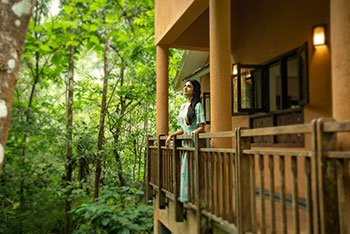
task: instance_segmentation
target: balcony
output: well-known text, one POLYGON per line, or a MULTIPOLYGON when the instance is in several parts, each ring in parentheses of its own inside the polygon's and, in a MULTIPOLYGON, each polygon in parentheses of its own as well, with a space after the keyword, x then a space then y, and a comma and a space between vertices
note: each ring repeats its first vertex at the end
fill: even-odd
POLYGON ((254 129, 237 128, 235 131, 197 134, 195 148, 185 148, 181 146, 181 140, 190 138, 186 136, 177 136, 170 147, 165 147, 165 135, 157 138, 149 138, 148 142, 147 175, 147 198, 151 200, 154 196, 159 199, 157 204, 159 209, 167 209, 170 202, 174 203, 175 222, 185 222, 187 212, 193 212, 196 216, 196 222, 198 233, 202 233, 214 223, 223 229, 231 233, 290 233, 348 233, 348 209, 346 209, 345 194, 350 189, 345 187, 345 170, 348 170, 350 152, 337 150, 337 135, 350 132, 350 122, 339 122, 331 120, 317 119, 308 124, 304 124, 254 129), (251 147, 254 138, 266 136, 276 137, 291 134, 298 134, 308 139, 309 144, 302 148, 251 147), (184 152, 188 152, 189 184, 189 202, 184 204, 179 201, 180 167, 180 155, 184 152), (211 139, 230 138, 235 148, 208 148, 211 139))

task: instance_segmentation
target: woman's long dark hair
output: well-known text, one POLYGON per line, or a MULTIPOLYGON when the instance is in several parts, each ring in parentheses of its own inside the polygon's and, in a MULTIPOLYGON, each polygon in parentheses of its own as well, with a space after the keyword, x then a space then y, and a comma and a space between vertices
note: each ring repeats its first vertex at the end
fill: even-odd
POLYGON ((196 104, 200 102, 201 88, 201 87, 200 83, 196 80, 189 80, 189 81, 193 86, 193 96, 191 102, 191 103, 188 108, 187 117, 187 125, 191 125, 195 119, 196 115, 195 112, 195 108, 196 104))

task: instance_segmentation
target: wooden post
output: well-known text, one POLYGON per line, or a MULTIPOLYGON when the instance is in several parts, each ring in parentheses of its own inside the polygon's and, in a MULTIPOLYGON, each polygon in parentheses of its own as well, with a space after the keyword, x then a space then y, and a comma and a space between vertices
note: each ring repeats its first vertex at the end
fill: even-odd
POLYGON ((197 232, 199 234, 201 234, 201 214, 200 195, 200 181, 199 154, 199 143, 198 132, 195 136, 195 150, 194 154, 195 166, 195 173, 194 171, 195 179, 195 200, 197 211, 196 209, 196 214, 197 232))
POLYGON ((311 164, 311 168, 312 188, 312 213, 313 223, 312 225, 314 234, 315 233, 319 233, 319 204, 318 199, 319 201, 318 194, 318 172, 317 161, 318 163, 317 157, 318 155, 317 150, 317 140, 318 142, 317 135, 317 119, 313 119, 311 123, 312 125, 312 131, 311 135, 312 141, 312 147, 311 164))
POLYGON ((199 140, 199 136, 198 132, 195 136, 195 144, 194 161, 195 159, 194 165, 195 170, 194 174, 195 178, 195 202, 197 210, 196 211, 196 212, 197 234, 205 233, 207 228, 207 220, 203 219, 201 213, 203 208, 205 204, 201 203, 201 198, 205 197, 204 192, 205 194, 204 177, 203 179, 204 169, 204 161, 205 160, 200 157, 200 148, 206 147, 205 146, 205 140, 199 140))
POLYGON ((238 232, 241 233, 252 232, 251 204, 251 187, 250 170, 249 159, 250 155, 244 155, 242 150, 250 149, 250 145, 251 141, 250 137, 241 137, 241 132, 243 128, 235 128, 236 146, 236 163, 235 169, 238 173, 237 172, 238 178, 237 177, 238 185, 238 195, 238 211, 237 215, 238 217, 238 232))
MULTIPOLYGON (((146 178, 145 182, 146 196, 145 198, 146 202, 150 200, 152 200, 152 187, 150 186, 151 176, 151 163, 152 165, 151 156, 150 148, 151 142, 149 135, 147 139, 146 163, 146 178)), ((153 144, 153 141, 152 142, 153 144)))
POLYGON ((326 158, 328 152, 336 149, 336 134, 323 132, 323 124, 328 121, 335 121, 330 119, 317 119, 317 169, 319 205, 320 233, 324 234, 333 233, 340 233, 339 226, 339 210, 338 203, 337 188, 336 169, 335 160, 326 158))
POLYGON ((181 141, 177 140, 175 135, 173 141, 173 146, 172 150, 173 156, 173 171, 175 175, 174 176, 174 185, 175 205, 175 210, 174 208, 175 214, 175 218, 176 222, 183 222, 184 220, 184 212, 183 203, 178 200, 178 199, 180 195, 180 175, 181 171, 180 170, 181 166, 181 162, 180 158, 181 156, 176 148, 181 146, 181 141))
POLYGON ((165 145, 165 141, 160 139, 163 135, 159 134, 161 135, 158 135, 157 143, 158 147, 158 208, 161 209, 165 209, 166 205, 166 196, 164 192, 162 191, 163 185, 163 177, 162 179, 163 172, 163 160, 162 151, 161 147, 165 145))

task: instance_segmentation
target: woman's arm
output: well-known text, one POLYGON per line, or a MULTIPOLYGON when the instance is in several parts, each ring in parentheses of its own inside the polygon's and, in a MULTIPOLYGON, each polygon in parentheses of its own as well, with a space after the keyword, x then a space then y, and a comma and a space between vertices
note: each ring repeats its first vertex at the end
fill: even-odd
POLYGON ((191 132, 191 136, 193 136, 197 133, 201 133, 204 132, 204 125, 206 124, 202 123, 199 123, 199 125, 197 129, 191 132))
POLYGON ((166 143, 167 146, 170 141, 174 136, 183 134, 183 130, 181 127, 180 129, 173 133, 167 136, 166 143))

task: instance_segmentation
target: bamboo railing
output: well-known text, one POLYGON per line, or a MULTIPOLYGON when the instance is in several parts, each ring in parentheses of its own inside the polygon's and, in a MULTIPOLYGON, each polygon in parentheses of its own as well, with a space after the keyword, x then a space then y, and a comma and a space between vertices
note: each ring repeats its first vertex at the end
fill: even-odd
POLYGON ((157 138, 149 138, 148 145, 147 196, 150 200, 153 195, 157 194, 159 201, 159 209, 165 209, 169 200, 175 203, 175 222, 184 222, 184 210, 188 209, 195 213, 199 233, 208 228, 209 220, 218 224, 228 231, 243 233, 249 232, 254 233, 348 233, 349 229, 347 220, 348 216, 345 195, 348 190, 344 170, 348 170, 350 156, 350 152, 337 150, 337 135, 346 132, 350 132, 350 122, 338 122, 326 119, 317 119, 308 124, 252 129, 238 128, 234 131, 214 133, 204 133, 195 136, 195 147, 182 147, 180 141, 191 138, 187 136, 179 136, 174 139, 172 146, 165 146, 165 135, 157 138), (257 148, 252 146, 251 141, 252 137, 267 136, 277 136, 285 134, 298 134, 309 137, 311 143, 303 148, 257 148), (189 200, 185 205, 178 200, 180 183, 180 158, 186 151, 188 156, 189 180, 189 200), (209 142, 217 138, 230 138, 235 145, 231 148, 211 148, 209 142))

